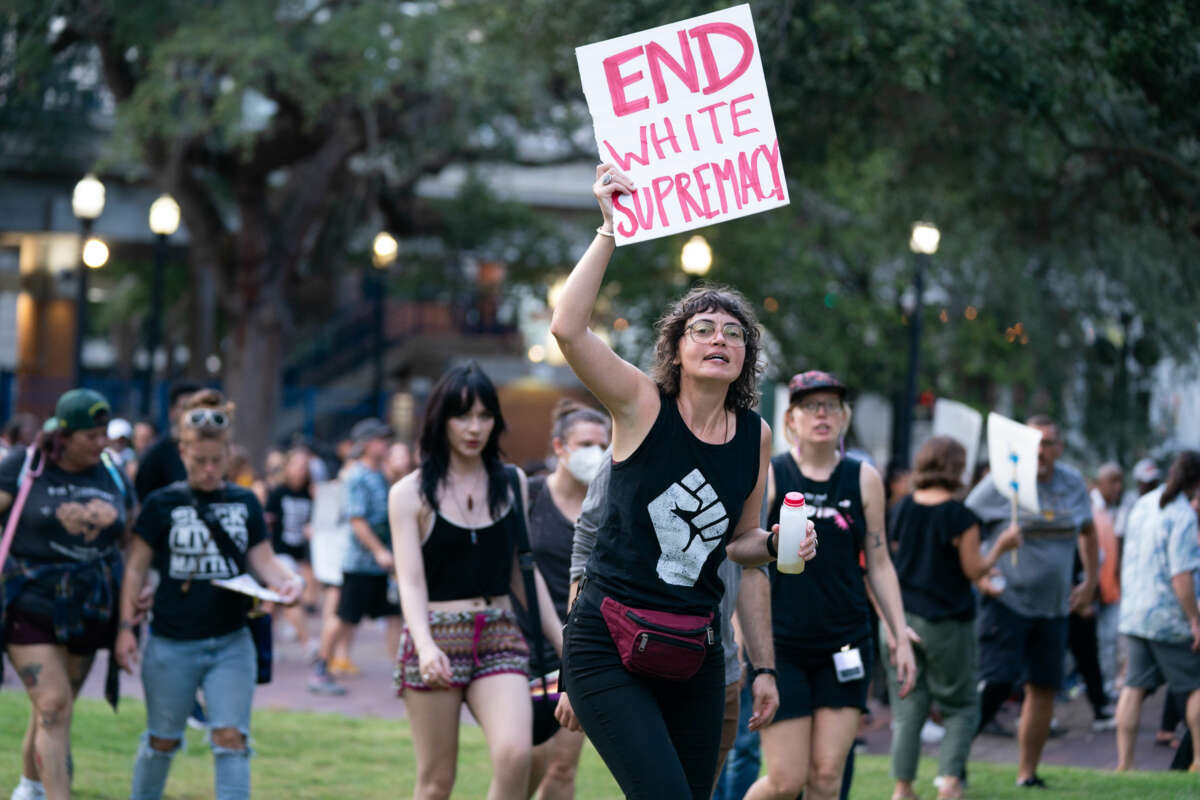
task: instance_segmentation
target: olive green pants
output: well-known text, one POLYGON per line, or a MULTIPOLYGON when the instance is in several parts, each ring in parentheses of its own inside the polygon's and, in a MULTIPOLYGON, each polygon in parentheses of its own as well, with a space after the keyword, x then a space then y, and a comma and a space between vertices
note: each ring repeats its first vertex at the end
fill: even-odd
MULTIPOLYGON (((915 780, 921 748, 920 732, 934 701, 941 711, 946 732, 940 748, 938 774, 956 776, 963 773, 979 717, 979 705, 977 687, 978 648, 974 621, 949 621, 931 622, 912 613, 906 613, 906 622, 922 640, 913 644, 917 673, 914 687, 907 697, 900 699, 896 670, 886 652, 882 657, 887 669, 889 695, 893 719, 893 733, 891 750, 893 779, 911 781, 915 780)), ((881 622, 880 641, 886 642, 886 623, 881 622)))

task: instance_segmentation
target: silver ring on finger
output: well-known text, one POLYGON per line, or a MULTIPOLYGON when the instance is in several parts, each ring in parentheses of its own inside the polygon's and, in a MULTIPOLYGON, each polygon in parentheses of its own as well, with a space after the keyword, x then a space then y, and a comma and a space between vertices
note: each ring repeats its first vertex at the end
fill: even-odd
POLYGON ((610 184, 613 180, 613 176, 611 172, 605 173, 601 181, 602 185, 606 186, 610 184))

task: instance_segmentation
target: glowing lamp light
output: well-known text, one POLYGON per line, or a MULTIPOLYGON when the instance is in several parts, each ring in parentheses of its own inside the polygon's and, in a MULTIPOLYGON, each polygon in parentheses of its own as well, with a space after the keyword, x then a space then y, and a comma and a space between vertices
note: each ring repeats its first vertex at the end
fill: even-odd
POLYGON ((89 173, 75 185, 72 195, 72 210, 75 216, 82 220, 95 220, 101 215, 105 206, 105 188, 102 182, 93 174, 89 173))
POLYGON ((373 261, 376 267, 385 268, 396 260, 398 253, 398 242, 391 234, 385 231, 381 231, 374 238, 372 246, 373 261))
POLYGON ((171 236, 177 231, 180 223, 180 208, 177 202, 168 194, 163 193, 152 204, 149 211, 149 227, 154 234, 162 236, 171 236))
POLYGON ((528 358, 533 363, 542 363, 546 357, 546 350, 541 344, 533 344, 528 351, 528 358))
POLYGON ((910 242, 910 248, 913 252, 928 255, 936 254, 940 240, 940 231, 933 223, 919 221, 913 224, 910 242))
POLYGON ((102 267, 107 263, 109 256, 109 248, 102 240, 93 237, 88 239, 84 245, 82 253, 82 261, 88 268, 97 269, 102 267))
POLYGON ((681 266, 684 272, 693 276, 702 276, 708 273, 713 261, 712 250, 704 237, 699 235, 693 235, 684 245, 681 251, 681 266))

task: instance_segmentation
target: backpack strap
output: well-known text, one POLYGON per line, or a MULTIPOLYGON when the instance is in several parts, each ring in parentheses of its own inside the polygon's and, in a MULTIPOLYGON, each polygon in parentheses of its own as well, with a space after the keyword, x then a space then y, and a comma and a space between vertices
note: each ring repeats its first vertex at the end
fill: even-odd
POLYGON ((116 484, 123 500, 127 499, 127 488, 126 483, 109 450, 106 449, 101 452, 100 460, 107 470, 110 476, 116 484))
POLYGON ((533 640, 530 655, 531 668, 535 675, 545 675, 543 655, 545 642, 542 630, 540 610, 534 574, 534 561, 529 539, 524 504, 521 489, 519 475, 515 467, 507 464, 504 469, 513 494, 513 507, 516 517, 513 527, 516 533, 516 550, 519 568, 522 574, 526 598, 526 610, 533 633, 533 640))

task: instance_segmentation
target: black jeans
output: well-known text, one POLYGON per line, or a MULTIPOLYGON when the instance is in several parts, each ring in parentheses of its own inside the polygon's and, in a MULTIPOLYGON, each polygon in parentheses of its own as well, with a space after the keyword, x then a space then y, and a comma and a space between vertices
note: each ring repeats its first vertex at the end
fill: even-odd
POLYGON ((1108 702, 1099 665, 1096 615, 1084 616, 1072 613, 1069 617, 1068 638, 1068 646, 1074 658, 1077 671, 1084 681, 1088 700, 1093 710, 1094 716, 1099 716, 1108 702))
POLYGON ((709 799, 718 757, 724 706, 724 665, 719 633, 699 672, 686 682, 661 681, 632 674, 624 668, 600 611, 601 591, 593 585, 586 585, 569 615, 564 640, 564 681, 573 708, 588 736, 627 798, 662 800, 691 797, 695 800, 709 799))

